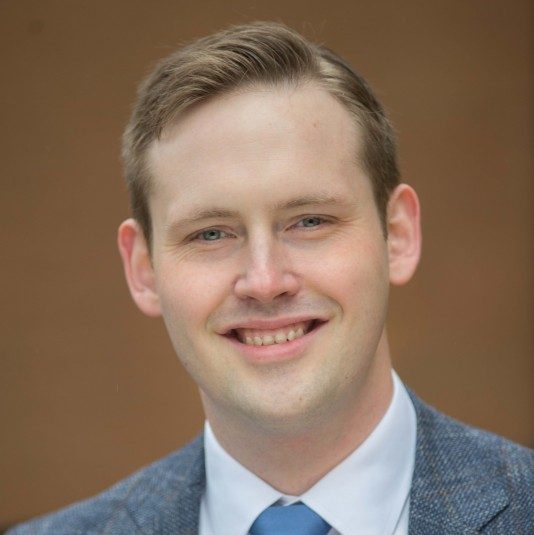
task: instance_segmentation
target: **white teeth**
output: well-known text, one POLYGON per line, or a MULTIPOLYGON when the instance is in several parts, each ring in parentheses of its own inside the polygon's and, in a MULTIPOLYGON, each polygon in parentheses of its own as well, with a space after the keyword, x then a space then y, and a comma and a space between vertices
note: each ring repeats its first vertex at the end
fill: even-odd
POLYGON ((275 340, 273 336, 271 335, 267 335, 262 337, 262 345, 273 345, 275 342, 275 340))
POLYGON ((243 344, 259 346, 265 345, 282 344, 303 336, 308 325, 304 323, 297 324, 287 331, 281 329, 276 331, 265 331, 265 334, 261 334, 261 332, 249 330, 248 331, 238 329, 236 333, 243 344))
POLYGON ((278 344, 286 342, 287 340, 286 334, 282 332, 278 332, 280 333, 276 333, 274 340, 278 344))

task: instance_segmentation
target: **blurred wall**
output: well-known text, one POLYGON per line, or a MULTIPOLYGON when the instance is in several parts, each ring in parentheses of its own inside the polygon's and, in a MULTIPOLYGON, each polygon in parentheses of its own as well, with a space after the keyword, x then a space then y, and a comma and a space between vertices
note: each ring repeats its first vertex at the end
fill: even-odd
POLYGON ((281 20, 341 53, 369 79, 389 110, 398 129, 404 179, 417 188, 423 204, 424 254, 419 273, 407 287, 393 290, 389 328, 396 368, 405 381, 425 399, 455 417, 534 447, 533 358, 533 155, 533 8, 529 0, 365 1, 222 1, 4 0, 0 3, 1 109, 2 322, 1 353, 0 527, 97 492, 140 466, 187 442, 201 428, 203 417, 196 391, 175 357, 161 322, 143 317, 130 302, 115 245, 116 226, 129 214, 119 161, 119 139, 139 81, 153 63, 181 43, 227 25, 257 19, 281 20))

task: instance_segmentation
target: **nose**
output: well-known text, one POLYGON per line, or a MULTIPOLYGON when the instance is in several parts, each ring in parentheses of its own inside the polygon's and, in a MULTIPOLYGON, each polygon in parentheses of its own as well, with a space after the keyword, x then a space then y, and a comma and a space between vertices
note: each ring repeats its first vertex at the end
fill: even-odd
POLYGON ((274 240, 263 240, 259 243, 247 247, 243 265, 243 269, 235 284, 235 294, 242 299, 253 299, 263 303, 270 303, 280 296, 291 296, 297 294, 300 288, 299 277, 290 269, 288 256, 281 245, 274 240))

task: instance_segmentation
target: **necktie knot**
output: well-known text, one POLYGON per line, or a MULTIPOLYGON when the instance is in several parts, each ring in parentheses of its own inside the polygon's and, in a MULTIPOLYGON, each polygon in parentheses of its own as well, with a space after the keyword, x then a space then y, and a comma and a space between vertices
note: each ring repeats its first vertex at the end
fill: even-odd
POLYGON ((271 506, 265 509, 257 518, 251 527, 250 531, 250 535, 325 535, 329 532, 330 527, 320 516, 307 506, 299 502, 295 504, 287 506, 271 506))

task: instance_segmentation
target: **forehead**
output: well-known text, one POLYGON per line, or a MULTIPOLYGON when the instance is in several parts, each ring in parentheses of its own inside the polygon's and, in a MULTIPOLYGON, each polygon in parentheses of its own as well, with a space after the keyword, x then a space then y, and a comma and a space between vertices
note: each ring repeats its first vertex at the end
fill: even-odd
POLYGON ((287 195, 311 193, 310 189, 342 193, 349 184, 346 179, 360 171, 361 166, 357 164, 360 142, 360 133, 352 116, 338 101, 325 90, 313 83, 294 87, 254 88, 238 91, 215 98, 189 111, 164 130, 160 139, 153 143, 148 152, 148 164, 152 180, 151 209, 164 209, 162 202, 166 198, 166 205, 175 200, 174 210, 189 204, 212 204, 242 191, 256 196, 267 193, 273 203, 282 202, 287 195))

